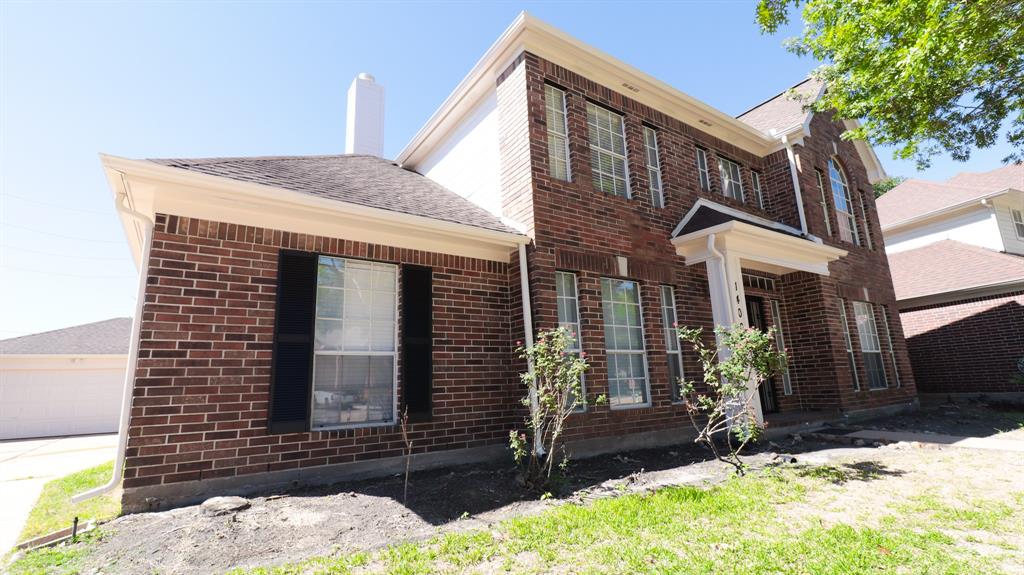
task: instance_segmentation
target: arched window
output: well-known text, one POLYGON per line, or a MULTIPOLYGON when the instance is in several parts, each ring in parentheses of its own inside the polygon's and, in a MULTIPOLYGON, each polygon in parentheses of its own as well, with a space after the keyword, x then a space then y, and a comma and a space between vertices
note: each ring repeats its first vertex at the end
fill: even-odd
POLYGON ((854 208, 847 179, 837 159, 833 157, 828 162, 829 176, 838 225, 840 238, 845 241, 859 245, 860 241, 854 214, 854 208))

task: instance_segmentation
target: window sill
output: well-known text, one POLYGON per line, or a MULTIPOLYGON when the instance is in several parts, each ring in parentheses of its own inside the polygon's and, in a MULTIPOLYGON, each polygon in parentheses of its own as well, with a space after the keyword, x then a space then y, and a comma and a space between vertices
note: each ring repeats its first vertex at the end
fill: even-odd
POLYGON ((378 422, 355 424, 350 424, 316 427, 311 427, 309 432, 327 432, 378 427, 392 427, 398 425, 397 419, 384 422, 378 422))

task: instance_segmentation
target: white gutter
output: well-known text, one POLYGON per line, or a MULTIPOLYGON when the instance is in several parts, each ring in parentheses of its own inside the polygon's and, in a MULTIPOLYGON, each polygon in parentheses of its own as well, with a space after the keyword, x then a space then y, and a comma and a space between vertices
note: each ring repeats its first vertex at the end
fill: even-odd
POLYGON ((154 226, 154 222, 149 217, 126 206, 127 192, 122 192, 115 203, 119 213, 138 220, 143 228, 143 244, 142 257, 139 272, 136 306, 129 343, 129 349, 122 394, 122 401, 118 433, 118 444, 111 478, 106 484, 88 491, 75 495, 71 499, 72 503, 78 503, 104 493, 114 488, 120 483, 123 472, 127 443, 135 374, 139 351, 141 326, 147 281, 154 226))
MULTIPOLYGON (((527 348, 531 348, 534 344, 533 333, 531 303, 529 285, 527 255, 525 244, 520 244, 518 249, 521 285, 521 294, 524 329, 524 343, 527 348)), ((535 383, 530 389, 529 395, 531 416, 539 410, 539 406, 535 383)), ((534 449, 539 455, 544 452, 542 439, 539 434, 534 432, 534 449)), ((528 358, 528 370, 532 380, 535 375, 535 368, 532 360, 528 358)))
POLYGON ((787 137, 783 137, 782 142, 785 146, 790 167, 791 176, 795 194, 801 231, 804 236, 808 235, 808 230, 804 208, 803 200, 795 155, 793 148, 787 137))

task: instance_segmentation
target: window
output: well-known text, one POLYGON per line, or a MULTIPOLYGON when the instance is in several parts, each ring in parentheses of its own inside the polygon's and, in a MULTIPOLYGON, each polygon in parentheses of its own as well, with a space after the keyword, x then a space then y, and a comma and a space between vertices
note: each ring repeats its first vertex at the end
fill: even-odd
POLYGON ((652 128, 645 126, 644 129, 645 153, 646 162, 652 197, 652 205, 657 208, 664 208, 664 198, 661 177, 657 132, 652 128))
POLYGON ((1020 210, 1012 209, 1011 212, 1012 218, 1014 225, 1016 234, 1020 239, 1024 239, 1024 213, 1020 210))
POLYGON ((703 191, 710 191, 710 180, 707 159, 707 155, 705 150, 701 148, 696 148, 697 166, 700 186, 703 191))
POLYGON ((832 230, 830 219, 826 193, 821 170, 815 168, 815 172, 818 188, 820 193, 821 199, 820 203, 826 229, 827 235, 831 237, 833 233, 832 230))
POLYGON ((862 218, 862 222, 864 227, 864 236, 868 249, 872 250, 874 249, 873 244, 870 227, 870 220, 868 219, 864 199, 864 192, 859 192, 858 197, 859 205, 862 218))
POLYGON ((321 429, 394 423, 396 384, 396 267, 392 265, 324 256, 319 256, 314 341, 312 429, 321 429))
MULTIPOLYGON (((576 335, 567 350, 568 352, 578 354, 582 351, 579 313, 578 292, 575 274, 567 272, 556 272, 555 276, 556 284, 556 300, 557 314, 559 327, 563 327, 576 335)), ((580 390, 585 397, 584 381, 580 381, 580 390)), ((579 411, 585 410, 585 405, 578 406, 579 411)))
POLYGON ((649 404, 647 369, 639 297, 639 285, 633 281, 602 278, 601 283, 608 376, 609 402, 611 409, 644 406, 649 404))
POLYGON ((881 389, 888 388, 886 378, 877 329, 872 307, 869 303, 857 301, 853 303, 856 323, 870 389, 881 389))
POLYGON ((843 331, 845 346, 848 358, 848 364, 852 377, 855 391, 860 391, 859 377, 857 372, 855 359, 846 311, 846 303, 844 299, 839 299, 839 303, 840 319, 843 331))
POLYGON ((566 181, 570 181, 570 173, 565 92, 550 85, 545 85, 545 97, 546 119, 548 138, 548 157, 550 174, 554 178, 566 181))
POLYGON ((828 163, 830 181, 833 194, 833 199, 838 223, 840 239, 860 246, 858 233, 848 184, 844 173, 836 160, 832 157, 828 163))
POLYGON ((893 370, 896 388, 900 388, 901 384, 899 376, 897 363, 888 318, 888 308, 885 306, 881 306, 882 324, 885 331, 885 335, 887 342, 887 346, 893 370))
POLYGON ((722 191, 724 195, 742 202, 744 199, 743 189, 740 172, 740 166, 734 162, 723 158, 718 158, 718 162, 719 170, 722 182, 722 191))
MULTIPOLYGON (((775 341, 777 350, 784 352, 786 348, 784 339, 780 308, 777 300, 769 300, 771 309, 773 326, 775 327, 775 341)), ((788 366, 784 366, 782 374, 783 382, 783 391, 784 395, 792 395, 792 385, 788 366)), ((787 357, 787 365, 788 363, 788 355, 787 357)))
POLYGON ((745 288, 758 289, 768 291, 775 291, 775 280, 771 278, 767 278, 760 276, 756 276, 751 274, 743 273, 742 276, 742 281, 745 288))
POLYGON ((753 190, 755 194, 755 198, 757 202, 757 206, 762 209, 765 208, 760 175, 758 172, 751 170, 751 175, 753 190))
POLYGON ((594 186, 603 192, 629 198, 628 173, 625 142, 624 121, 622 116, 588 102, 588 123, 591 154, 591 164, 594 186))
POLYGON ((662 320, 664 329, 671 396, 673 402, 681 402, 680 381, 684 376, 680 341, 676 332, 677 317, 674 293, 674 287, 662 285, 660 289, 661 295, 662 320))

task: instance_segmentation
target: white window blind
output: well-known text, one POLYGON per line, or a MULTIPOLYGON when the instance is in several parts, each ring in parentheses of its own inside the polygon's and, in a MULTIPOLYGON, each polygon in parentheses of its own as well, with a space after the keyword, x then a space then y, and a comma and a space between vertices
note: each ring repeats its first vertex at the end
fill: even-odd
POLYGON ((566 109, 565 92, 550 85, 545 85, 545 102, 548 139, 548 155, 550 175, 554 178, 569 181, 571 177, 569 159, 567 118, 566 109))
POLYGON ((652 205, 657 208, 664 208, 664 198, 661 174, 657 132, 652 128, 644 126, 645 156, 651 193, 652 205))
POLYGON ((633 281, 606 278, 602 278, 601 282, 605 337, 608 371, 609 405, 614 409, 649 405, 649 392, 639 293, 639 285, 633 281))
POLYGON ((626 156, 624 121, 622 116, 592 103, 588 103, 588 126, 591 155, 591 164, 594 186, 603 192, 629 198, 628 170, 626 156))
POLYGON ((718 163, 722 184, 722 191, 725 196, 735 199, 739 201, 744 201, 744 195, 742 183, 740 166, 736 163, 730 160, 723 158, 718 158, 718 163))

